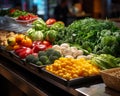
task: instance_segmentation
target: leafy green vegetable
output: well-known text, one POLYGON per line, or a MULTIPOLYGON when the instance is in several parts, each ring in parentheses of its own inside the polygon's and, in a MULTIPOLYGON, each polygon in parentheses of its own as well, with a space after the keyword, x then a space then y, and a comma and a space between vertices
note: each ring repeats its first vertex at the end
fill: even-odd
POLYGON ((55 40, 57 36, 57 31, 53 30, 49 30, 45 32, 45 40, 52 42, 55 41, 55 40))
POLYGON ((31 28, 27 31, 27 35, 33 40, 43 40, 44 36, 42 31, 35 31, 35 29, 31 28))
POLYGON ((70 45, 78 44, 82 48, 86 50, 90 53, 92 52, 95 53, 100 54, 105 53, 110 54, 114 56, 119 57, 120 55, 120 50, 118 50, 120 46, 120 29, 114 24, 116 23, 106 20, 99 20, 91 18, 87 18, 83 19, 77 20, 72 23, 67 27, 66 27, 60 32, 58 32, 57 37, 57 39, 55 41, 56 44, 67 43, 65 42, 72 44, 70 45))
POLYGON ((50 29, 58 31, 58 30, 62 30, 65 26, 64 24, 59 21, 55 22, 50 28, 50 29))
POLYGON ((102 69, 107 69, 111 68, 120 67, 120 58, 117 58, 109 54, 103 54, 99 55, 95 55, 92 57, 92 61, 94 65, 95 64, 101 68, 102 69))
POLYGON ((29 13, 25 11, 15 10, 15 12, 11 13, 9 13, 9 16, 14 17, 19 17, 19 16, 28 14, 29 13))
POLYGON ((39 18, 39 19, 34 21, 32 24, 33 25, 39 24, 46 25, 45 21, 41 18, 39 18))
POLYGON ((44 31, 48 30, 48 28, 46 24, 43 19, 39 18, 39 19, 34 21, 32 24, 34 29, 37 30, 44 30, 44 31))

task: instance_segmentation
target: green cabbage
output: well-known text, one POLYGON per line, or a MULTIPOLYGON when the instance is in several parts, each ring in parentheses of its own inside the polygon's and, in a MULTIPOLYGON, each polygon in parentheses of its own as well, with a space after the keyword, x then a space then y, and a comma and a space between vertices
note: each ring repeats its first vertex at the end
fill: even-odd
POLYGON ((35 40, 43 40, 44 35, 43 35, 42 31, 36 31, 35 29, 31 28, 27 31, 27 35, 34 41, 35 40))

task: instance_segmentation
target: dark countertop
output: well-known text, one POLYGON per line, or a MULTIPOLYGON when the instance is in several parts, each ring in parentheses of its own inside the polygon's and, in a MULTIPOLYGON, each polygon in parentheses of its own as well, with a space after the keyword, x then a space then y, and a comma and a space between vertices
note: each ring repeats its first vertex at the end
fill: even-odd
POLYGON ((91 82, 84 83, 72 86, 67 86, 63 85, 56 81, 51 79, 50 78, 45 76, 44 74, 40 73, 36 73, 35 71, 28 68, 24 67, 24 65, 16 64, 18 63, 17 60, 12 59, 11 57, 4 53, 3 55, 3 52, 5 51, 0 51, 0 75, 1 75, 11 82, 13 84, 22 91, 29 96, 74 96, 72 95, 77 96, 119 96, 120 94, 120 92, 115 91, 107 87, 106 86, 102 81, 103 80, 98 80, 91 82))

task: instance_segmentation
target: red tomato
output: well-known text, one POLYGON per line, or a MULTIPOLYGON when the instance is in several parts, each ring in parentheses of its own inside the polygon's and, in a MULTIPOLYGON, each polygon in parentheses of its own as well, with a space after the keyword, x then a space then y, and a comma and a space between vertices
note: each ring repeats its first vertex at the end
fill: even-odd
POLYGON ((15 12, 17 10, 15 9, 10 9, 10 12, 11 14, 15 12))
POLYGON ((51 25, 55 23, 56 21, 57 20, 53 18, 49 18, 46 22, 47 25, 51 25))
POLYGON ((41 43, 47 46, 51 45, 52 44, 48 41, 45 41, 45 40, 41 43))
POLYGON ((23 15, 18 17, 17 20, 29 20, 39 17, 37 15, 31 14, 26 14, 28 15, 23 15))

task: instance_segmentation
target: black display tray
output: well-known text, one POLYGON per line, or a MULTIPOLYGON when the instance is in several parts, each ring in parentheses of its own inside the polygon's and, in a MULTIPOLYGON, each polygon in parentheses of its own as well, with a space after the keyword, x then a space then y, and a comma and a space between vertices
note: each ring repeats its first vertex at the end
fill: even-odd
POLYGON ((4 46, 0 46, 0 53, 4 54, 6 57, 10 56, 9 51, 5 49, 5 47, 4 46))
POLYGON ((9 51, 5 49, 5 48, 0 46, 0 54, 5 57, 9 59, 13 62, 23 67, 29 68, 29 69, 38 73, 40 72, 41 68, 45 66, 45 65, 38 66, 32 63, 29 63, 29 64, 25 62, 25 59, 21 59, 19 56, 14 53, 14 51, 9 51))
POLYGON ((99 75, 91 76, 85 77, 81 77, 68 80, 65 79, 50 72, 45 69, 45 67, 44 67, 40 70, 42 70, 43 74, 49 78, 50 78, 56 81, 57 82, 58 82, 64 85, 65 86, 74 86, 80 84, 92 82, 99 80, 101 80, 101 76, 99 75))
POLYGON ((41 71, 41 67, 42 68, 46 65, 43 65, 39 66, 32 63, 27 64, 26 62, 26 67, 27 67, 34 71, 39 73, 41 71))
POLYGON ((20 58, 20 57, 15 54, 14 51, 10 51, 7 53, 9 53, 12 60, 14 62, 20 65, 25 65, 25 60, 20 58))
POLYGON ((63 85, 66 86, 74 86, 80 84, 92 82, 101 80, 101 76, 99 75, 86 77, 82 77, 69 80, 67 80, 58 76, 57 76, 46 70, 45 69, 45 65, 41 66, 37 66, 37 65, 31 63, 27 64, 24 59, 22 59, 18 56, 12 51, 10 51, 4 50, 0 48, 0 54, 5 57, 9 59, 13 62, 19 65, 20 66, 26 68, 24 69, 29 69, 30 71, 35 73, 38 74, 44 74, 42 75, 53 80, 54 81, 58 82, 58 83, 63 85))
POLYGON ((36 72, 40 72, 40 70, 43 66, 44 68, 44 65, 39 66, 32 63, 26 63, 25 59, 22 59, 13 52, 11 51, 10 53, 12 58, 18 62, 20 64, 26 65, 24 66, 28 68, 31 70, 36 72))

